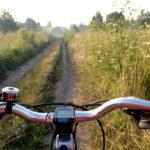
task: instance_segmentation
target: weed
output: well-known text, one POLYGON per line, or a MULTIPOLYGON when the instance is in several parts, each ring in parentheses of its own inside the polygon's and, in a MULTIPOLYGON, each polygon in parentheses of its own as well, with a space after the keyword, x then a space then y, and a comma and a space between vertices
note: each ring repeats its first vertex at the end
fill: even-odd
MULTIPOLYGON (((150 89, 149 85, 150 75, 149 61, 145 59, 149 54, 149 38, 150 34, 148 30, 139 28, 140 29, 123 29, 117 32, 110 29, 101 30, 97 32, 87 32, 75 34, 69 44, 75 69, 76 83, 77 88, 85 102, 90 101, 94 99, 109 99, 117 97, 129 96, 134 95, 145 99, 149 99, 150 95, 150 89)), ((150 145, 150 132, 145 130, 140 131, 135 125, 129 116, 125 114, 120 110, 116 110, 103 118, 102 121, 104 123, 107 139, 107 149, 147 149, 150 145)), ((97 130, 94 124, 89 126, 89 128, 93 145, 93 149, 99 149, 100 145, 97 130)))

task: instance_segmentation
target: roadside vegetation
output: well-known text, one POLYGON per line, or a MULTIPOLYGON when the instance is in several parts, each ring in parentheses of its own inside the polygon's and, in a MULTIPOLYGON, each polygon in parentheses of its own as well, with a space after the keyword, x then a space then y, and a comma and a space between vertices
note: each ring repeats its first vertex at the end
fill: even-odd
MULTIPOLYGON (((98 13, 92 18, 91 22, 87 31, 81 32, 68 32, 65 37, 71 50, 72 60, 73 60, 76 79, 76 87, 82 98, 76 102, 88 102, 97 99, 105 100, 117 97, 131 96, 135 96, 140 97, 144 99, 150 99, 150 69, 149 65, 150 34, 150 26, 146 23, 142 26, 137 25, 137 21, 125 20, 123 13, 118 13, 115 18, 116 11, 115 13, 109 14, 107 18, 107 22, 104 22, 100 13, 98 13)), ((133 149, 131 150, 143 149, 148 150, 150 147, 150 130, 139 130, 136 125, 132 118, 125 114, 120 110, 116 110, 108 115, 101 119, 105 128, 106 134, 106 149, 116 149, 120 150, 125 149, 133 149)), ((99 142, 101 138, 97 130, 97 126, 91 123, 88 128, 91 138, 91 144, 95 150, 98 150, 101 144, 100 142, 99 142)))
MULTIPOLYGON (((16 85, 20 90, 19 104, 20 103, 31 104, 35 104, 47 102, 51 102, 54 98, 54 90, 55 84, 59 79, 61 75, 62 66, 61 65, 61 51, 60 53, 61 48, 60 44, 55 44, 53 48, 35 65, 33 69, 26 74, 16 85)), ((44 134, 48 133, 48 129, 46 129, 44 125, 39 124, 31 123, 22 119, 18 117, 12 116, 8 116, 1 120, 0 127, 1 130, 0 137, 1 148, 4 149, 13 148, 34 149, 39 148, 44 146, 43 139, 44 134), (7 127, 6 125, 7 122, 7 127)), ((48 112, 51 109, 47 109, 48 112)))
POLYGON ((16 69, 17 67, 25 62, 30 59, 38 53, 51 42, 51 35, 41 29, 39 23, 36 23, 33 19, 29 18, 28 17, 25 23, 19 23, 15 21, 10 13, 4 10, 3 9, 0 13, 0 81, 7 77, 6 76, 7 71, 10 71, 16 69))
POLYGON ((13 70, 17 68, 17 67, 25 62, 30 59, 38 53, 45 47, 48 45, 51 39, 51 36, 47 33, 40 30, 39 31, 35 31, 24 29, 22 29, 16 32, 6 33, 5 34, 3 33, 0 34, 0 78, 1 80, 5 78, 6 76, 7 71, 13 70))

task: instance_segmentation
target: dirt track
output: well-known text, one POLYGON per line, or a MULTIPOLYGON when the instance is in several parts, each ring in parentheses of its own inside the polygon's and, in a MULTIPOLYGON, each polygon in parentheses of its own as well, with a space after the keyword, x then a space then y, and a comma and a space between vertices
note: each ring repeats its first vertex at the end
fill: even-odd
POLYGON ((18 81, 19 81, 20 78, 24 76, 22 75, 26 75, 24 74, 26 73, 32 68, 33 68, 36 63, 42 58, 44 54, 48 52, 56 42, 56 40, 53 40, 49 46, 47 48, 43 49, 43 51, 27 62, 15 70, 13 71, 8 72, 8 75, 7 79, 0 83, 0 88, 3 87, 8 86, 12 86, 18 81))
MULTIPOLYGON (((75 82, 73 68, 73 64, 72 64, 68 49, 66 48, 65 44, 62 44, 62 51, 63 67, 63 71, 61 79, 56 85, 55 90, 55 102, 73 102, 78 103, 77 98, 79 96, 75 89, 75 82)), ((51 44, 50 46, 49 46, 31 60, 27 62, 14 71, 12 71, 8 73, 8 77, 5 81, 1 83, 0 87, 8 86, 12 86, 13 85, 26 73, 32 68, 34 67, 34 66, 43 56, 45 54, 49 51, 56 42, 56 40, 54 40, 51 44)), ((86 147, 86 150, 93 150, 90 148, 90 144, 86 142, 90 139, 89 138, 87 134, 87 129, 84 125, 82 128, 80 126, 77 133, 77 136, 78 150, 84 150, 86 147)), ((43 148, 48 150, 50 146, 51 137, 49 134, 48 136, 44 138, 46 146, 47 147, 43 148)))
POLYGON ((55 102, 64 102, 73 101, 74 98, 73 93, 74 83, 73 66, 70 59, 68 51, 63 43, 62 47, 62 51, 63 67, 63 71, 61 79, 56 85, 55 90, 55 102))
MULTIPOLYGON (((63 63, 63 72, 61 80, 56 84, 55 95, 55 102, 73 102, 78 103, 77 97, 78 98, 80 97, 77 92, 75 88, 75 79, 73 69, 73 65, 71 61, 70 55, 69 54, 69 50, 65 47, 64 43, 62 47, 63 63)), ((81 128, 80 125, 77 131, 77 138, 78 150, 92 150, 91 145, 90 147, 90 142, 86 142, 89 141, 89 136, 87 131, 88 127, 87 129, 86 124, 88 123, 84 123, 84 124, 81 128)))

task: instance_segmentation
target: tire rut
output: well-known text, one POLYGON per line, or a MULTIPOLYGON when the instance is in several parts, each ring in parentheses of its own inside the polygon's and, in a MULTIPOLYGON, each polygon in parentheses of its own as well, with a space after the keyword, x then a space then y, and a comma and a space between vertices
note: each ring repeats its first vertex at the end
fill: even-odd
POLYGON ((55 89, 55 102, 64 102, 73 101, 74 97, 73 94, 74 83, 73 66, 70 59, 68 50, 65 45, 64 43, 62 46, 62 53, 63 65, 63 69, 62 76, 61 80, 57 82, 55 89))
POLYGON ((51 49, 56 42, 56 39, 53 39, 51 43, 47 48, 43 49, 43 51, 38 54, 30 60, 25 63, 19 67, 15 70, 14 71, 10 71, 6 74, 8 75, 7 79, 6 79, 2 82, 0 84, 0 88, 7 86, 12 86, 24 76, 30 69, 34 67, 34 66, 44 55, 45 54, 51 49))
MULTIPOLYGON (((75 88, 75 81, 73 63, 71 62, 71 58, 69 52, 69 51, 66 47, 64 43, 62 46, 62 51, 63 67, 63 71, 61 80, 56 84, 55 93, 55 102, 73 102, 78 103, 78 100, 76 99, 80 99, 80 95, 77 92, 75 88)), ((84 150, 86 147, 86 150, 92 150, 92 148, 90 142, 86 142, 90 140, 90 137, 87 130, 88 129, 87 124, 88 123, 85 123, 80 126, 79 127, 77 131, 77 138, 78 150, 84 150)))

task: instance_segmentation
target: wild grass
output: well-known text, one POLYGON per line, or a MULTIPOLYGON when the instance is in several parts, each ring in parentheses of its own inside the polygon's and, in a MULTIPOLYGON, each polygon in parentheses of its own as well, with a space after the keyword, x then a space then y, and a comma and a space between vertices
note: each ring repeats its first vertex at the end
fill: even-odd
MULTIPOLYGON (((144 29, 140 28, 138 29, 123 29, 118 32, 112 30, 108 30, 96 32, 88 32, 80 33, 76 34, 69 44, 71 50, 73 61, 75 68, 75 72, 78 92, 80 92, 82 99, 79 101, 86 102, 96 99, 109 99, 117 97, 130 96, 137 96, 146 99, 150 99, 150 74, 149 59, 147 59, 150 53, 150 34, 149 29, 144 29)), ((106 137, 107 149, 116 149, 114 150, 130 149, 134 150, 141 149, 141 150, 150 148, 150 131, 140 130, 138 129, 132 119, 120 110, 116 110, 108 115, 102 119, 105 129, 106 133, 106 137)), ((90 131, 91 137, 91 144, 93 145, 93 149, 99 149, 100 145, 99 139, 101 139, 97 132, 97 128, 93 124, 88 126, 90 131)))
POLYGON ((0 78, 1 80, 5 78, 6 76, 6 72, 12 70, 13 70, 17 67, 22 64, 26 61, 30 59, 39 52, 44 47, 50 42, 51 38, 49 34, 45 32, 38 30, 40 31, 35 31, 24 29, 18 30, 20 31, 9 33, 1 33, 0 36, 0 78))
MULTIPOLYGON (((20 92, 19 103, 34 104, 47 102, 51 102, 54 98, 54 89, 55 83, 59 78, 59 76, 61 72, 60 57, 61 57, 60 52, 60 44, 56 44, 34 67, 31 71, 30 71, 18 82, 16 86, 20 89, 20 92), (59 68, 59 70, 57 69, 56 68, 56 64, 59 68)), ((7 118, 5 118, 1 121, 0 126, 1 131, 0 136, 0 138, 1 148, 6 149, 11 148, 34 149, 39 148, 43 146, 43 137, 45 133, 46 135, 47 130, 46 130, 44 125, 42 125, 34 123, 29 123, 29 122, 19 118, 20 117, 14 117, 7 116, 7 118)), ((46 110, 49 111, 51 110, 46 110)))

